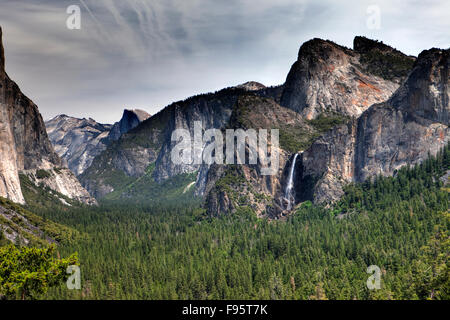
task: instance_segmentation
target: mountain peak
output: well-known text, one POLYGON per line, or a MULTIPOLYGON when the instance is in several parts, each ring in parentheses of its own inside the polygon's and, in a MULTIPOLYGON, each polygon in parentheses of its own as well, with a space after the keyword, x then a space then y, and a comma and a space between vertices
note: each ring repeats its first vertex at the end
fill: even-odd
MULTIPOLYGON (((388 72, 388 77, 381 73, 379 77, 373 77, 374 71, 366 66, 376 65, 383 70, 390 70, 385 62, 384 55, 371 55, 367 58, 364 54, 359 55, 353 50, 337 44, 329 40, 315 38, 304 43, 299 50, 298 60, 293 64, 286 80, 281 98, 281 105, 303 114, 309 120, 313 119, 324 113, 337 113, 347 116, 358 116, 373 104, 387 100, 398 87, 398 83, 390 81, 400 79, 396 74, 404 75, 396 71, 393 76, 388 72)), ((409 70, 407 65, 404 69, 409 70)))
POLYGON ((120 121, 115 123, 112 128, 109 134, 108 139, 113 141, 117 141, 122 135, 137 127, 141 123, 152 116, 145 111, 140 109, 124 109, 123 115, 120 121))
POLYGON ((71 117, 66 114, 60 114, 54 117, 49 120, 48 121, 48 122, 51 121, 62 119, 73 118, 71 117))
MULTIPOLYGON (((21 204, 25 203, 23 188, 28 188, 41 187, 55 191, 71 199, 88 204, 97 203, 80 184, 74 175, 66 168, 64 163, 55 151, 49 139, 44 122, 37 106, 27 97, 21 91, 18 85, 10 79, 4 70, 5 60, 0 30, 0 166, 0 196, 21 204), (20 183, 19 174, 23 175, 30 183, 25 185, 20 183), (38 173, 45 172, 44 176, 38 173)), ((61 202, 66 201, 56 196, 61 202)))
POLYGON ((90 166, 94 158, 106 148, 106 143, 102 140, 107 137, 112 126, 110 125, 98 123, 93 118, 76 118, 63 114, 57 116, 50 120, 45 122, 48 135, 58 155, 66 161, 69 168, 78 176, 83 173, 86 168, 90 166))
POLYGON ((266 86, 258 82, 254 81, 249 81, 242 84, 236 86, 236 88, 241 89, 243 89, 247 91, 254 91, 264 89, 266 88, 266 86))
POLYGON ((303 57, 313 57, 318 56, 324 58, 328 58, 329 52, 336 51, 342 51, 347 54, 351 54, 352 50, 338 44, 330 40, 326 40, 318 38, 314 38, 308 41, 307 41, 301 45, 298 56, 299 59, 303 57))

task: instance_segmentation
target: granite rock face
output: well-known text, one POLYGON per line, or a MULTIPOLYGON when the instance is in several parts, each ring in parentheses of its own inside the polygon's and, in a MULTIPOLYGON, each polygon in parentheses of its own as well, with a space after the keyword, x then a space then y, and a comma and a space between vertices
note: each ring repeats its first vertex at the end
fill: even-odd
POLYGON ((91 164, 94 158, 102 152, 106 147, 105 140, 108 136, 112 127, 111 125, 101 124, 92 119, 79 119, 65 115, 59 115, 45 123, 48 135, 58 155, 67 162, 69 169, 78 176, 86 170, 91 164))
MULTIPOLYGON (((195 195, 205 198, 205 206, 211 216, 233 212, 243 207, 250 208, 259 215, 273 218, 285 216, 299 203, 306 200, 322 203, 332 202, 343 196, 343 187, 350 182, 360 182, 377 175, 392 175, 404 165, 419 163, 449 141, 448 121, 448 50, 433 49, 423 52, 418 58, 410 57, 382 43, 356 36, 353 51, 326 40, 314 39, 305 43, 300 50, 297 62, 293 66, 284 85, 269 88, 253 82, 173 103, 112 143, 98 156, 80 178, 84 185, 92 194, 101 197, 111 192, 125 180, 129 185, 150 172, 153 180, 160 183, 182 174, 197 172, 195 195), (172 131, 187 128, 192 138, 195 133, 195 122, 201 122, 200 132, 212 128, 223 131, 227 129, 280 129, 280 168, 274 176, 261 176, 261 163, 251 165, 235 165, 173 164, 170 153, 178 142, 171 140, 172 131), (293 204, 286 205, 286 189, 290 168, 294 168, 293 204)), ((200 145, 196 153, 203 154, 205 145, 200 145)))
POLYGON ((132 109, 134 110, 125 109, 122 116, 121 120, 113 125, 108 136, 107 140, 113 141, 117 141, 122 135, 137 127, 140 123, 146 120, 152 116, 145 111, 138 109, 132 109))
MULTIPOLYGON (((232 112, 232 108, 242 90, 243 89, 231 89, 216 94, 195 98, 191 100, 185 105, 181 105, 177 104, 173 106, 172 115, 166 129, 165 141, 156 161, 155 180, 162 181, 170 177, 178 174, 195 172, 200 169, 201 164, 173 164, 171 156, 171 151, 178 142, 171 140, 172 132, 178 129, 185 129, 189 131, 192 138, 194 137, 194 128, 195 122, 200 122, 202 131, 212 128, 219 129, 223 129, 229 121, 232 112)), ((193 152, 201 156, 203 149, 206 146, 202 145, 193 152)))
POLYGON ((426 159, 429 153, 435 155, 450 139, 449 118, 449 54, 450 50, 430 49, 420 54, 408 78, 388 101, 374 105, 363 113, 358 119, 354 118, 348 124, 337 127, 316 141, 302 156, 302 176, 298 182, 298 186, 311 178, 317 180, 312 199, 316 202, 328 202, 338 199, 343 193, 342 189, 345 184, 352 182, 362 182, 377 175, 394 175, 395 171, 404 166, 419 163, 426 159))
POLYGON ((256 164, 249 164, 250 147, 246 145, 246 161, 243 165, 214 164, 210 166, 203 165, 199 172, 196 187, 197 195, 204 196, 208 215, 218 215, 233 212, 240 206, 248 206, 254 210, 258 216, 263 217, 272 216, 276 213, 283 211, 283 201, 284 187, 286 180, 286 169, 289 165, 291 152, 287 150, 290 146, 287 142, 289 138, 303 140, 305 144, 315 130, 297 113, 278 104, 271 98, 260 97, 255 94, 246 94, 239 97, 234 107, 227 129, 244 130, 252 129, 256 130, 263 129, 268 130, 268 158, 274 152, 278 152, 278 167, 274 166, 274 174, 268 175, 262 175, 262 168, 268 167, 261 162, 264 157, 262 150, 258 149, 258 160, 256 164), (270 135, 271 129, 278 129, 281 137, 290 137, 287 139, 281 139, 281 143, 276 148, 270 135))
POLYGON ((19 203, 24 203, 24 198, 22 194, 18 173, 17 156, 13 132, 11 127, 10 114, 9 109, 7 106, 5 85, 11 83, 5 72, 5 61, 4 50, 2 40, 2 30, 0 27, 0 109, 0 155, 1 159, 0 164, 0 196, 11 199, 13 201, 19 203))
POLYGON ((235 87, 237 88, 240 89, 243 89, 247 91, 255 91, 259 90, 266 89, 266 86, 258 82, 254 81, 250 81, 246 82, 235 87))
MULTIPOLYGON (((48 137, 43 119, 36 105, 20 91, 19 87, 7 75, 4 68, 4 52, 3 47, 0 47, 1 54, 0 83, 0 196, 7 198, 18 203, 25 203, 18 176, 20 172, 25 171, 47 170, 55 168, 59 168, 63 166, 62 161, 55 151, 48 137)), ((81 188, 76 178, 72 182, 72 188, 76 183, 81 188)), ((84 190, 83 195, 79 194, 80 199, 84 199, 86 195, 84 190)), ((75 197, 79 195, 75 194, 71 195, 75 197)), ((89 201, 96 201, 92 199, 89 201)))
MULTIPOLYGON (((362 55, 374 50, 388 56, 387 61, 393 55, 402 59, 397 66, 387 65, 382 74, 393 82, 402 84, 387 101, 374 104, 361 113, 353 114, 341 109, 336 111, 352 116, 344 123, 340 124, 316 138, 307 149, 292 153, 281 152, 280 164, 285 168, 271 180, 276 181, 277 191, 271 195, 266 187, 271 185, 251 174, 258 169, 246 165, 236 168, 213 166, 207 175, 206 190, 206 208, 211 215, 231 213, 241 206, 250 206, 257 214, 274 218, 280 218, 287 214, 284 204, 283 191, 286 186, 287 168, 291 167, 294 153, 298 153, 294 174, 295 204, 308 200, 318 203, 330 203, 339 199, 344 194, 343 187, 349 183, 361 182, 379 175, 395 175, 396 170, 404 166, 420 163, 427 158, 429 154, 434 155, 450 141, 449 120, 449 76, 448 72, 449 58, 449 50, 430 49, 421 53, 411 68, 405 71, 402 63, 411 58, 403 56, 394 49, 377 42, 355 39, 357 49, 362 55), (398 78, 392 81, 394 75, 407 75, 404 79, 398 78), (255 194, 265 200, 261 207, 261 201, 254 198, 255 194)), ((276 118, 268 112, 256 104, 251 109, 258 113, 267 114, 267 120, 275 124, 276 118)), ((296 140, 306 133, 295 133, 296 140)), ((301 116, 308 118, 307 114, 300 111, 301 116)), ((319 109, 321 117, 326 111, 319 109)), ((315 122, 306 120, 309 125, 315 122)))
MULTIPOLYGON (((53 191, 53 195, 57 195, 58 192, 71 200, 75 200, 82 203, 90 205, 96 205, 97 203, 95 199, 91 197, 88 191, 84 188, 82 186, 72 171, 67 168, 59 168, 55 167, 47 170, 39 169, 41 170, 24 170, 19 173, 25 175, 30 182, 34 184, 35 187, 47 187, 53 191)), ((62 203, 67 205, 64 199, 59 198, 62 203)))
MULTIPOLYGON (((300 49, 297 60, 292 67, 287 77, 281 99, 281 105, 298 112, 308 119, 314 119, 324 112, 334 112, 351 116, 358 116, 373 104, 382 102, 388 99, 399 86, 406 74, 402 72, 386 75, 382 73, 377 74, 369 67, 378 57, 382 64, 386 59, 386 55, 392 53, 394 49, 365 38, 357 37, 355 41, 356 51, 338 45, 332 42, 319 39, 313 39, 303 44, 300 49)), ((393 55, 395 64, 399 60, 407 66, 412 65, 414 58, 408 57, 396 51, 393 55)), ((389 69, 389 66, 383 65, 378 69, 389 69)))

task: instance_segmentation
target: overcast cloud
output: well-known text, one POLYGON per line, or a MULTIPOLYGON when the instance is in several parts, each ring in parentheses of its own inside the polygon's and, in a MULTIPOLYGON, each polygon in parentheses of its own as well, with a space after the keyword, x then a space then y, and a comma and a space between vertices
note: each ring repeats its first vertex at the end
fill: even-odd
POLYGON ((329 39, 351 48, 354 35, 362 35, 383 41, 410 55, 418 55, 422 50, 434 47, 448 48, 450 44, 450 0, 417 1, 411 0, 385 1, 225 0, 0 0, 0 24, 3 28, 7 73, 39 107, 45 120, 62 113, 78 117, 91 117, 101 122, 113 123, 120 118, 123 108, 142 108, 153 114, 170 103, 195 94, 213 91, 252 80, 269 86, 283 83, 291 65, 295 61, 301 43, 315 37, 329 39), (81 9, 81 30, 66 29, 67 9, 68 5, 79 5, 81 9), (380 29, 368 29, 367 24, 367 9, 371 4, 380 7, 380 29))

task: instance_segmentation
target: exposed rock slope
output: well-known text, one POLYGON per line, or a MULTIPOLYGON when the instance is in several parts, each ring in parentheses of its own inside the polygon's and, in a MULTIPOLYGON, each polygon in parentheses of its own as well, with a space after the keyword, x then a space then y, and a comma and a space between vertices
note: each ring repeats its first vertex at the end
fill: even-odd
POLYGON ((121 120, 113 125, 108 136, 108 140, 116 141, 124 134, 128 132, 138 126, 142 122, 146 120, 152 116, 146 112, 142 110, 136 109, 133 110, 125 109, 122 116, 121 120))
POLYGON ((46 122, 47 132, 51 141, 55 148, 55 150, 61 158, 67 161, 68 167, 78 176, 82 174, 92 163, 93 159, 103 151, 105 150, 107 145, 117 140, 124 134, 138 126, 142 122, 148 119, 150 115, 144 111, 139 109, 131 110, 125 109, 121 120, 113 125, 105 124, 101 124, 92 119, 80 119, 64 115, 60 115, 46 122))
MULTIPOLYGON (((39 170, 49 170, 62 167, 62 162, 60 158, 55 152, 48 138, 43 120, 36 105, 20 91, 19 87, 7 75, 4 68, 4 54, 3 47, 0 47, 1 54, 0 83, 0 195, 20 204, 25 202, 20 185, 19 172, 35 172, 39 170)), ((70 182, 71 186, 67 186, 67 190, 74 186, 78 186, 78 192, 73 192, 67 195, 83 202, 89 195, 79 184, 76 178, 72 176, 63 178, 70 182)), ((61 178, 57 173, 49 186, 61 178)), ((89 203, 94 203, 95 199, 89 198, 89 203)))
MULTIPOLYGON (((315 139, 329 129, 347 120, 347 118, 333 114, 323 114, 320 122, 307 120, 297 112, 281 106, 271 98, 261 97, 255 94, 247 94, 239 97, 235 105, 227 128, 234 129, 265 129, 269 131, 273 129, 279 129, 279 147, 277 151, 279 155, 279 165, 276 174, 270 175, 261 175, 264 166, 261 162, 261 153, 257 164, 231 165, 213 165, 209 169, 205 164, 200 171, 197 183, 197 194, 205 196, 208 213, 212 215, 231 212, 241 206, 247 206, 259 215, 273 217, 283 213, 287 206, 286 199, 284 198, 287 181, 294 154, 308 148, 315 139)), ((271 138, 268 140, 270 152, 275 151, 271 138)))
MULTIPOLYGON (((141 183, 151 175, 153 180, 160 183, 184 174, 197 174, 195 194, 206 198, 206 207, 211 215, 232 212, 239 208, 248 207, 261 216, 278 217, 287 213, 292 204, 286 205, 285 193, 288 175, 293 170, 294 185, 293 190, 294 205, 308 199, 317 202, 326 202, 338 199, 343 193, 343 187, 348 183, 361 181, 378 174, 389 175, 402 166, 421 162, 429 152, 434 153, 448 141, 448 51, 435 49, 423 52, 418 59, 409 57, 382 43, 357 36, 354 42, 354 51, 317 38, 306 43, 300 49, 298 60, 293 66, 284 85, 270 88, 251 82, 214 93, 196 96, 170 105, 107 147, 81 176, 82 183, 99 198, 111 193, 132 195, 127 190, 146 187, 141 183), (177 142, 171 141, 171 133, 178 128, 187 129, 193 137, 196 120, 202 122, 202 130, 213 128, 223 130, 229 128, 280 129, 280 165, 278 173, 272 176, 260 176, 261 165, 225 165, 173 164, 170 153, 177 142)), ((198 154, 202 153, 205 146, 198 146, 198 154)), ((193 185, 188 178, 185 187, 193 185)))

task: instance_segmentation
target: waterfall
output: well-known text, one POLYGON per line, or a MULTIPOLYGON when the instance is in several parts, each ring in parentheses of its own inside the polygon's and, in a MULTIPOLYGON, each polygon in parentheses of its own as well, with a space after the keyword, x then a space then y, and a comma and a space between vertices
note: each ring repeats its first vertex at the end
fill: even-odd
POLYGON ((284 198, 287 200, 287 205, 286 209, 291 211, 294 201, 295 201, 293 193, 294 184, 294 180, 295 166, 298 155, 298 152, 294 157, 291 166, 289 174, 288 183, 286 187, 285 194, 284 198))

